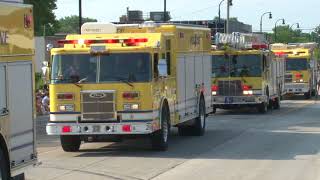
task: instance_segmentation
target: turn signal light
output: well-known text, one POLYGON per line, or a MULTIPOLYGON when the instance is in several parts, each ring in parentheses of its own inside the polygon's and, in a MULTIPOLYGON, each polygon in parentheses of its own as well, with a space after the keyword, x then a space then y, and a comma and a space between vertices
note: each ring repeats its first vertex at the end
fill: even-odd
POLYGON ((63 126, 62 128, 62 132, 65 133, 73 132, 72 131, 71 126, 63 126))
POLYGON ((122 127, 122 131, 125 132, 131 132, 132 130, 132 129, 131 125, 123 125, 122 127))
POLYGON ((298 79, 300 79, 304 76, 302 74, 298 73, 296 75, 295 73, 295 77, 298 79))
POLYGON ((139 93, 137 92, 124 92, 122 95, 123 98, 128 99, 134 99, 139 97, 139 93))
POLYGON ((242 88, 244 91, 247 91, 252 89, 252 86, 247 85, 243 85, 242 88))
POLYGON ((73 100, 74 99, 74 95, 71 93, 59 93, 61 94, 57 94, 57 99, 60 100, 73 100))
POLYGON ((220 88, 216 85, 212 85, 211 87, 211 91, 218 91, 219 89, 220 88))

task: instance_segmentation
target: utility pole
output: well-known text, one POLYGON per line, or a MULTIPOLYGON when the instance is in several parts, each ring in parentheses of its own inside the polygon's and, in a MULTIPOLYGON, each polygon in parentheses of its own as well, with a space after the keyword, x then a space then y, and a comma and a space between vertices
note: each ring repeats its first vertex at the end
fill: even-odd
POLYGON ((82 19, 82 0, 79 0, 79 34, 81 34, 82 19))
POLYGON ((226 30, 227 35, 229 32, 229 26, 230 12, 230 0, 228 0, 227 3, 227 17, 226 30))
POLYGON ((167 16, 166 13, 167 15, 166 5, 167 7, 166 0, 164 0, 164 22, 167 22, 167 16))

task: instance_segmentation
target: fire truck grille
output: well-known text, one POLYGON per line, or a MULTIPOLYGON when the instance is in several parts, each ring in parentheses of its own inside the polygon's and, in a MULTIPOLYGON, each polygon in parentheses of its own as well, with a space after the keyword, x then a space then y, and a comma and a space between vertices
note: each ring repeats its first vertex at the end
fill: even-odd
POLYGON ((287 83, 291 83, 293 81, 292 78, 292 74, 286 74, 285 77, 285 82, 287 83))
POLYGON ((242 96, 243 94, 242 86, 241 85, 241 81, 239 80, 236 80, 232 81, 219 81, 218 83, 219 89, 218 94, 221 96, 242 96))
POLYGON ((115 121, 117 120, 116 116, 115 101, 115 91, 101 91, 97 90, 99 91, 85 91, 81 92, 81 97, 82 117, 81 121, 115 121))

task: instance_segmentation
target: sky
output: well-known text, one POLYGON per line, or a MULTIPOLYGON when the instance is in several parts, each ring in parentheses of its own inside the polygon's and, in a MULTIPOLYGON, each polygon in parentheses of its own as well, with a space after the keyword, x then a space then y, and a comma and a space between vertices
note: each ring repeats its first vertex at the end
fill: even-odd
MULTIPOLYGON (((299 23, 301 29, 306 29, 305 32, 310 32, 312 28, 314 28, 320 24, 320 15, 319 11, 320 5, 320 0, 233 0, 233 5, 230 12, 230 17, 237 17, 239 21, 253 25, 253 31, 259 31, 260 17, 265 12, 271 11, 273 15, 273 19, 269 19, 267 15, 263 17, 263 31, 271 31, 277 19, 285 18, 286 24, 291 25, 295 23, 299 23)), ((83 17, 88 17, 97 19, 100 22, 110 22, 119 21, 120 16, 126 13, 126 7, 128 7, 132 10, 141 10, 145 13, 152 11, 163 11, 163 0, 82 0, 83 12, 83 17)), ((167 10, 170 11, 173 20, 203 20, 212 19, 218 15, 218 7, 220 0, 167 0, 167 10)), ((78 15, 78 0, 57 0, 58 9, 54 11, 58 18, 71 15, 78 15)), ((221 17, 226 18, 226 4, 227 0, 226 0, 221 7, 221 17)))

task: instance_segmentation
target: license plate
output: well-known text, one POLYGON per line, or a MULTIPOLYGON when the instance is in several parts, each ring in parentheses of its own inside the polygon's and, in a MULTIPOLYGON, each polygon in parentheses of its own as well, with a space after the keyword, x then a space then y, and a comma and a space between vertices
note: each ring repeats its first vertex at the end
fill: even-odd
POLYGON ((100 132, 100 126, 93 126, 93 132, 96 133, 100 132))
POLYGON ((233 103, 233 97, 225 97, 225 102, 226 104, 230 104, 233 103))

